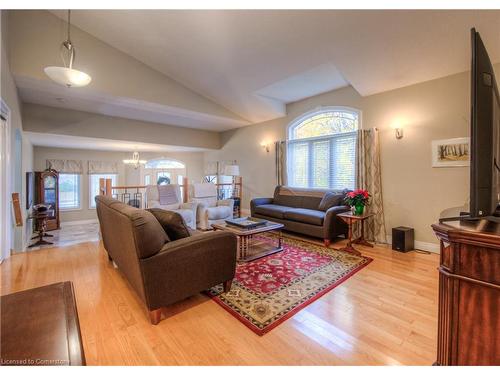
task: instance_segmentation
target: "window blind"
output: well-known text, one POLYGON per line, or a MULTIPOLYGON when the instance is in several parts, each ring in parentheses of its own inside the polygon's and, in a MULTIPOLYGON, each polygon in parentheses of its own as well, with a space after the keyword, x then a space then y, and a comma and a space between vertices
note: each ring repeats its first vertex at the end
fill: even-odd
POLYGON ((288 146, 288 167, 289 185, 297 187, 318 188, 328 188, 338 190, 347 189, 354 189, 355 185, 355 164, 356 142, 357 133, 355 131, 333 135, 313 138, 294 140, 289 141, 288 146))
POLYGON ((50 159, 46 159, 46 165, 48 169, 53 169, 60 173, 79 174, 83 174, 83 165, 82 161, 78 160, 68 160, 50 159))

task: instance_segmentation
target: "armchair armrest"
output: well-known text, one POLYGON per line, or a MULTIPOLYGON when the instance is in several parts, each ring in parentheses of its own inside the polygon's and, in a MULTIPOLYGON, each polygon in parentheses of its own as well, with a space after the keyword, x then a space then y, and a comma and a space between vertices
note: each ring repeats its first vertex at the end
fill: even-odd
POLYGON ((180 208, 183 209, 196 210, 197 206, 199 203, 194 202, 190 202, 188 203, 184 203, 180 204, 180 208))
POLYGON ((150 310, 165 306, 223 282, 231 279, 235 276, 237 244, 236 236, 229 232, 222 231, 205 233, 170 242, 164 245, 162 249, 155 255, 141 260, 141 266, 147 303, 150 310))
POLYGON ((190 202, 188 203, 184 203, 180 204, 180 209, 182 209, 191 210, 193 219, 191 223, 189 223, 189 225, 192 229, 196 229, 197 213, 198 202, 190 202))
POLYGON ((328 209, 326 212, 324 220, 324 239, 330 239, 336 236, 336 235, 345 233, 347 230, 347 226, 342 219, 337 217, 337 214, 349 211, 351 207, 343 205, 341 206, 334 206, 328 209))
POLYGON ((255 208, 258 206, 266 204, 272 204, 273 202, 273 198, 255 198, 250 201, 251 214, 253 215, 255 208))
POLYGON ((234 204, 234 199, 225 199, 223 200, 218 200, 217 202, 217 206, 233 206, 234 204))
POLYGON ((230 218, 233 218, 234 203, 234 199, 224 199, 226 200, 221 200, 217 202, 217 206, 225 206, 229 207, 229 208, 231 212, 230 218))

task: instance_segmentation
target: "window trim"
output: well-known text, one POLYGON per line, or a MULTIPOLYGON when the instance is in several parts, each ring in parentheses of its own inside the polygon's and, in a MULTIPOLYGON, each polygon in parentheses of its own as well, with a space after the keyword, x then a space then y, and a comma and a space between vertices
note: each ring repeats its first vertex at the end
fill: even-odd
POLYGON ((88 177, 88 209, 91 210, 96 210, 96 207, 92 207, 93 197, 91 196, 92 192, 92 176, 99 175, 112 175, 116 176, 116 183, 118 183, 119 174, 117 173, 99 173, 97 174, 89 174, 88 177))
MULTIPOLYGON (((286 132, 287 141, 290 142, 301 139, 294 139, 291 137, 292 135, 293 128, 308 118, 317 115, 327 112, 352 112, 358 114, 358 130, 363 129, 362 124, 362 111, 356 108, 347 106, 320 106, 306 112, 297 117, 290 122, 287 127, 286 132)), ((313 138, 330 137, 333 135, 327 135, 325 136, 315 137, 313 138)), ((312 138, 302 138, 305 139, 314 139, 312 138)))
MULTIPOLYGON (((288 147, 292 144, 301 143, 308 143, 308 155, 310 155, 311 151, 310 147, 313 142, 323 140, 331 142, 334 138, 338 139, 344 137, 350 137, 359 130, 363 129, 362 122, 362 111, 356 108, 347 106, 319 106, 302 114, 294 119, 288 124, 286 129, 287 145, 287 166, 288 184, 290 183, 291 175, 290 177, 289 155, 288 147), (350 112, 356 114, 358 118, 358 126, 357 130, 348 132, 304 138, 292 138, 293 134, 294 128, 309 118, 328 112, 350 112)), ((307 181, 310 181, 311 175, 309 177, 312 160, 309 160, 307 181)), ((319 190, 330 189, 329 187, 325 188, 321 187, 307 187, 307 189, 314 189, 319 190)), ((357 186, 356 175, 355 177, 354 185, 357 186)))
POLYGON ((60 191, 59 185, 60 181, 60 177, 59 177, 57 182, 58 186, 58 207, 61 212, 81 211, 83 208, 82 201, 83 197, 82 180, 82 174, 74 173, 59 173, 59 175, 74 175, 78 176, 78 187, 79 203, 78 207, 65 208, 61 206, 59 201, 61 192, 60 191))

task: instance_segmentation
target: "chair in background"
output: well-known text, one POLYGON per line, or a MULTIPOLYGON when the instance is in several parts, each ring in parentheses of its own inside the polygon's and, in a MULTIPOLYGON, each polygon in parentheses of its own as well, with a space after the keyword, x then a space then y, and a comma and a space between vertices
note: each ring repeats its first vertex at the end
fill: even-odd
POLYGON ((182 202, 180 185, 148 185, 146 188, 146 196, 147 208, 160 208, 166 210, 178 212, 184 219, 187 225, 193 229, 196 229, 197 213, 197 202, 184 203, 182 202), (173 193, 168 196, 168 200, 161 203, 160 190, 164 189, 168 192, 170 189, 173 193))
POLYGON ((198 229, 206 230, 211 229, 212 224, 224 222, 224 220, 231 219, 233 218, 234 199, 217 200, 217 185, 210 183, 194 183, 190 188, 190 201, 197 204, 197 225, 198 229))

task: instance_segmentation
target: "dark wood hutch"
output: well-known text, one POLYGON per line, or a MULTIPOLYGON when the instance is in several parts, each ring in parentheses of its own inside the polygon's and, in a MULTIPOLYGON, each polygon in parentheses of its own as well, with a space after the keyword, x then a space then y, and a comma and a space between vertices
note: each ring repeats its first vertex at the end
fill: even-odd
POLYGON ((35 172, 35 204, 44 204, 49 206, 49 210, 53 210, 53 214, 47 220, 47 231, 60 229, 59 208, 59 189, 58 185, 59 175, 57 171, 53 170, 46 170, 42 172, 35 172))
POLYGON ((484 220, 453 222, 431 225, 440 240, 439 295, 437 365, 500 365, 500 223, 483 219, 484 220))

